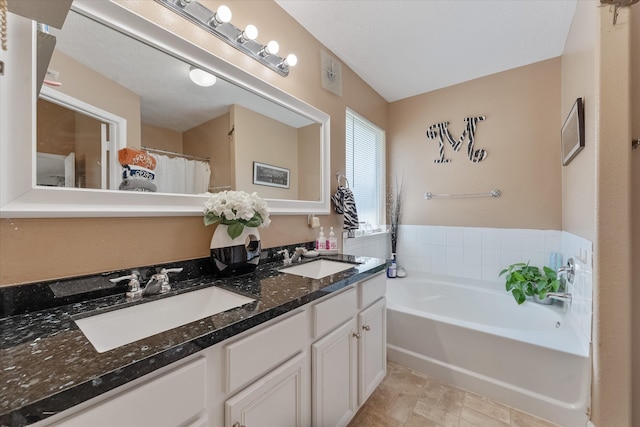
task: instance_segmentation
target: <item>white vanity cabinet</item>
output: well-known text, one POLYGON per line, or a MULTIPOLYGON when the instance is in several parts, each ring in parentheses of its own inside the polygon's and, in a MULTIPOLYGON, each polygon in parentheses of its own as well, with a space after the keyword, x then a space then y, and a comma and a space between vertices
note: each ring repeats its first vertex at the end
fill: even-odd
POLYGON ((312 344, 312 426, 318 427, 333 426, 346 426, 373 391, 386 375, 386 300, 384 296, 386 292, 386 280, 383 274, 378 274, 371 279, 358 283, 357 286, 315 306, 316 333, 325 332, 325 311, 333 313, 332 321, 340 325, 312 344))
POLYGON ((270 426, 303 427, 312 426, 323 427, 346 426, 386 374, 386 280, 384 274, 379 274, 258 326, 121 387, 36 424, 40 426, 71 427, 143 427, 261 427, 270 426))
POLYGON ((207 425, 205 386, 206 371, 205 366, 205 358, 201 356, 194 360, 184 363, 176 362, 179 366, 145 381, 140 384, 114 394, 102 401, 79 411, 68 417, 51 425, 55 427, 129 427, 152 426, 156 427, 197 426, 207 425))

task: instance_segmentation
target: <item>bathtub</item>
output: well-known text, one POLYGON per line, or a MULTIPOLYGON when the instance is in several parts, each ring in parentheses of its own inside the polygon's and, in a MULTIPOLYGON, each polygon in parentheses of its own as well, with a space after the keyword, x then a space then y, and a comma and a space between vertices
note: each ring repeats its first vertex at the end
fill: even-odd
POLYGON ((586 426, 590 394, 590 361, 588 347, 581 343, 561 305, 545 306, 528 301, 520 307, 501 284, 417 272, 401 279, 389 279, 387 285, 388 359, 440 379, 459 387, 485 396, 567 427, 586 426))

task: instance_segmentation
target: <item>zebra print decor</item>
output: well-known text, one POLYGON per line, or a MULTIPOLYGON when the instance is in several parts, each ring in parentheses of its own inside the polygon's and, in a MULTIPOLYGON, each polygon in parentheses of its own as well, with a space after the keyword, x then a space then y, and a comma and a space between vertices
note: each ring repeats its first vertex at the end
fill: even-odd
POLYGON ((474 139, 478 121, 486 120, 486 116, 473 117, 465 118, 466 127, 459 139, 455 140, 448 129, 449 122, 442 122, 429 126, 425 136, 430 139, 438 139, 439 143, 439 158, 433 161, 436 163, 448 163, 452 160, 444 157, 444 152, 445 145, 443 139, 447 139, 454 151, 459 151, 462 144, 468 135, 467 153, 469 160, 474 163, 478 163, 486 158, 488 153, 483 149, 474 150, 474 139))

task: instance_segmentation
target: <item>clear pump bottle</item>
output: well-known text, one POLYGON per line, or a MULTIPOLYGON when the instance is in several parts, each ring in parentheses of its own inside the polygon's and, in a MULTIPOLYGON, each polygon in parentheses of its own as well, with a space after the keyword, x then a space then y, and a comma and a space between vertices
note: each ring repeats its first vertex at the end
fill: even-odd
POLYGON ((326 239, 324 234, 323 227, 320 227, 320 231, 317 239, 316 240, 316 250, 325 250, 326 248, 326 239))
POLYGON ((326 249, 330 249, 332 250, 337 249, 337 239, 333 230, 333 227, 330 227, 329 240, 329 247, 326 249))

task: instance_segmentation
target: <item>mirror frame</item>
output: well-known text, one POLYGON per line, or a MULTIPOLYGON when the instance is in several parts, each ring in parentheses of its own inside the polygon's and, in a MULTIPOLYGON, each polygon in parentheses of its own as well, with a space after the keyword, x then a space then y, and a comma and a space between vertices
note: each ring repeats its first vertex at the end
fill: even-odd
MULTIPOLYGON (((9 25, 13 51, 22 53, 9 59, 1 58, 7 64, 5 76, 0 79, 0 87, 4 100, 0 107, 2 113, 0 137, 0 218, 21 217, 44 218, 48 217, 157 216, 201 216, 206 196, 115 191, 36 186, 36 135, 35 116, 38 89, 36 85, 37 23, 25 18, 10 15, 14 22, 9 25), (21 99, 10 104, 7 99, 21 99), (30 70, 30 74, 24 73, 19 70, 30 70)), ((75 0, 72 9, 137 39, 142 40, 165 52, 173 52, 187 62, 212 71, 219 76, 321 124, 320 187, 321 200, 317 201, 267 199, 270 215, 325 215, 330 213, 330 116, 319 110, 161 27, 110 1, 75 0)))

